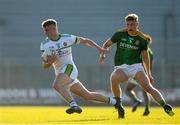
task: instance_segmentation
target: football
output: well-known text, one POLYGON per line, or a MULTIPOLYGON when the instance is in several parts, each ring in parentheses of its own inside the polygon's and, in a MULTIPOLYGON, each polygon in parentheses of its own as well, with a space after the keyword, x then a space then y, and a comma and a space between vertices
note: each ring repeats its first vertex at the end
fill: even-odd
POLYGON ((46 48, 43 53, 42 56, 43 60, 46 61, 47 61, 48 56, 50 56, 54 53, 56 53, 56 52, 55 48, 46 48))

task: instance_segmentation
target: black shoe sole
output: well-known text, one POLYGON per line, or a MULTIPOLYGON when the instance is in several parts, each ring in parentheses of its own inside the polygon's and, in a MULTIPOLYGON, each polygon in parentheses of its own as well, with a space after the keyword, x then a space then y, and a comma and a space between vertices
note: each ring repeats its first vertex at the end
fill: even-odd
POLYGON ((150 113, 150 111, 145 111, 143 114, 143 116, 148 116, 150 113))
POLYGON ((68 109, 67 108, 66 113, 69 114, 78 113, 79 115, 82 111, 82 109, 78 107, 72 107, 68 109))

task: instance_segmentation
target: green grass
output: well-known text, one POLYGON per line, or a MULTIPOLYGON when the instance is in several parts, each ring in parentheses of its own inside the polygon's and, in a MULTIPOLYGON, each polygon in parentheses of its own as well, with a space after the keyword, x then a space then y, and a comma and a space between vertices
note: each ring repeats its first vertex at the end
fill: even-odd
POLYGON ((137 109, 138 110, 134 113, 131 112, 131 108, 125 106, 126 110, 126 114, 125 119, 117 119, 117 113, 115 109, 111 107, 82 107, 84 111, 80 114, 75 114, 69 115, 65 113, 65 111, 67 107, 51 107, 29 106, 21 107, 23 106, 7 107, 2 107, 4 106, 0 107, 0 124, 180 124, 180 108, 178 107, 174 108, 175 115, 172 117, 168 116, 163 110, 162 108, 158 107, 159 108, 153 107, 151 108, 151 112, 149 116, 143 117, 142 115, 144 108, 141 107, 137 109))

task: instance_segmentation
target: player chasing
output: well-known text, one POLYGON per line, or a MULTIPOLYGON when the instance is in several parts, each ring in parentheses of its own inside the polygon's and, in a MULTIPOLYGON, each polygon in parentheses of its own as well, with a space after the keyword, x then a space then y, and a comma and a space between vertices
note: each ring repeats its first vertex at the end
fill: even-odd
MULTIPOLYGON (((126 24, 126 28, 121 30, 119 30, 109 39, 103 44, 103 48, 106 49, 110 50, 108 49, 113 45, 111 44, 116 44, 117 47, 114 62, 115 60, 115 66, 114 70, 111 75, 111 88, 113 93, 116 98, 119 98, 121 103, 121 98, 122 94, 121 93, 121 89, 119 85, 125 82, 130 78, 136 80, 143 90, 149 93, 158 104, 164 108, 164 110, 168 115, 173 116, 174 114, 170 105, 166 103, 163 97, 159 91, 155 88, 153 87, 151 83, 153 83, 154 79, 151 74, 150 65, 150 61, 148 51, 148 46, 149 40, 146 35, 138 30, 138 24, 139 26, 138 17, 136 14, 130 14, 125 17, 126 24), (144 63, 144 67, 143 69, 143 65, 144 63), (144 70, 145 67, 145 72, 144 70)), ((104 64, 104 63, 106 55, 104 52, 104 54, 100 54, 99 62, 100 64, 104 64)))
MULTIPOLYGON (((127 85, 125 89, 125 92, 128 97, 133 101, 132 112, 135 112, 137 108, 142 102, 136 95, 136 93, 133 89, 137 86, 138 86, 138 84, 134 79, 130 78, 127 83, 127 85)), ((145 116, 149 115, 150 111, 149 109, 150 105, 150 98, 147 92, 142 89, 141 89, 144 100, 145 105, 145 109, 143 115, 144 116, 145 116)), ((149 48, 148 47, 148 52, 150 59, 150 68, 152 72, 153 58, 153 53, 151 49, 149 48)), ((150 39, 150 44, 152 41, 150 37, 150 39)))
POLYGON ((86 100, 96 101, 109 104, 114 105, 116 109, 117 109, 119 114, 117 115, 121 116, 122 112, 121 111, 121 107, 119 98, 115 97, 116 98, 110 97, 106 97, 96 92, 91 92, 85 88, 81 82, 77 79, 78 75, 78 71, 73 61, 71 46, 75 44, 81 44, 94 48, 100 53, 107 53, 108 51, 104 49, 99 46, 93 41, 87 38, 79 37, 72 35, 65 34, 61 34, 58 32, 57 23, 54 19, 49 19, 42 22, 42 27, 47 38, 44 42, 41 43, 40 49, 42 53, 42 64, 44 68, 47 68, 53 65, 55 72, 55 79, 53 84, 53 88, 63 97, 65 101, 69 103, 70 107, 66 111, 66 113, 70 114, 75 113, 80 113, 83 111, 82 110, 78 105, 74 99, 72 95, 72 93, 73 93, 81 97, 86 100))

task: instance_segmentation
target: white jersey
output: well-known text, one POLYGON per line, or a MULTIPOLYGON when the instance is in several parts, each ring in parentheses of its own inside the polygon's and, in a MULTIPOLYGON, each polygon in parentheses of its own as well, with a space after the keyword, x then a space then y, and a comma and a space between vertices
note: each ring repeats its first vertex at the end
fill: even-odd
POLYGON ((79 37, 73 35, 65 34, 61 34, 58 40, 56 41, 52 41, 54 40, 47 39, 43 42, 41 44, 40 48, 41 52, 45 52, 43 51, 47 48, 55 48, 56 51, 58 56, 56 61, 53 64, 53 66, 55 70, 55 74, 57 75, 63 67, 64 67, 69 64, 73 65, 74 67, 75 65, 73 61, 72 54, 72 50, 71 46, 74 44, 78 44, 79 42, 79 37))

